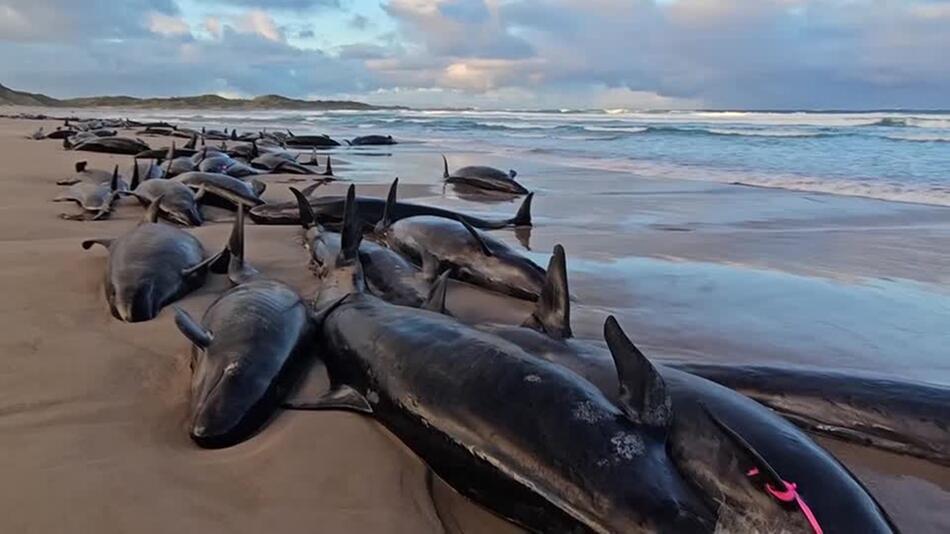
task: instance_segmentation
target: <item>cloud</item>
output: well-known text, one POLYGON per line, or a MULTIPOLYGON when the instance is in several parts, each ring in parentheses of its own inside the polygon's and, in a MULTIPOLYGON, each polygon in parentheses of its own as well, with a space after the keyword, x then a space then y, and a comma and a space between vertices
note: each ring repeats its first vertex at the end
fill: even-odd
POLYGON ((190 28, 186 21, 181 18, 167 15, 156 12, 150 12, 147 18, 147 28, 153 33, 165 36, 177 36, 190 35, 190 28))
POLYGON ((118 2, 107 0, 0 0, 0 42, 7 41, 67 41, 86 36, 94 36, 100 38, 120 38, 136 34, 147 29, 147 20, 141 14, 150 12, 174 17, 180 13, 175 0, 125 0, 118 2))
MULTIPOLYGON (((133 16, 107 16, 101 11, 102 31, 77 32, 55 39, 17 35, 15 40, 5 33, 0 35, 0 70, 3 74, 3 83, 14 87, 46 92, 61 97, 112 94, 127 94, 143 96, 183 95, 207 93, 254 95, 280 93, 295 96, 372 90, 379 86, 375 74, 366 69, 360 61, 337 58, 317 50, 304 50, 286 43, 279 25, 266 13, 254 10, 208 17, 187 25, 173 5, 165 11, 150 12, 147 8, 133 16), (190 27, 204 31, 191 34, 190 27)), ((42 10, 20 11, 31 27, 41 25, 42 10)))
POLYGON ((255 34, 272 41, 284 41, 283 32, 278 28, 276 23, 272 17, 263 11, 254 9, 247 12, 236 20, 236 25, 241 31, 255 34))
POLYGON ((620 94, 650 94, 717 107, 888 107, 895 106, 950 107, 950 72, 936 50, 950 49, 950 32, 946 31, 946 5, 928 1, 820 0, 520 0, 501 2, 490 0, 391 0, 384 9, 396 21, 404 39, 414 45, 407 56, 369 64, 397 84, 442 84, 475 92, 515 86, 535 93, 561 91, 583 85, 622 90, 620 94))
POLYGON ((629 106, 779 108, 950 107, 950 72, 940 51, 950 49, 950 9, 946 2, 927 0, 385 0, 276 0, 82 0, 0 0, 0 70, 5 84, 63 95, 125 92, 143 94, 234 91, 243 94, 282 92, 292 96, 322 94, 362 94, 368 99, 417 98, 428 105, 477 103, 528 107, 629 106))
POLYGON ((349 19, 348 25, 353 28, 359 30, 364 30, 370 27, 372 24, 369 19, 365 16, 359 14, 355 14, 349 19))

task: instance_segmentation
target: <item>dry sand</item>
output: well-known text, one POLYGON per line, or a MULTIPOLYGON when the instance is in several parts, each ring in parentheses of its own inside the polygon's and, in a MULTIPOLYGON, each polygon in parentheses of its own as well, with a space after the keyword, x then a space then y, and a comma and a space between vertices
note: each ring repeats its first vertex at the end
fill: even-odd
MULTIPOLYGON (((105 306, 101 285, 106 254, 102 249, 80 250, 82 238, 117 236, 137 223, 143 210, 133 201, 123 202, 110 221, 76 222, 61 220, 57 214, 76 210, 72 205, 49 202, 59 189, 53 182, 68 175, 75 160, 88 159, 92 168, 130 167, 131 157, 65 152, 54 141, 36 142, 23 138, 41 123, 2 119, 0 123, 0 259, 0 340, 0 474, 0 532, 206 532, 210 533, 309 532, 516 532, 514 528, 435 481, 430 492, 426 467, 382 427, 360 416, 342 413, 283 413, 256 438, 228 450, 204 451, 191 444, 186 431, 189 343, 177 332, 168 309, 150 323, 125 324, 112 319, 105 306)), ((906 532, 950 532, 950 471, 914 460, 824 441, 866 483, 906 532)), ((295 228, 248 226, 248 258, 263 272, 307 292, 315 286, 295 228)), ((534 240, 545 251, 555 239, 572 241, 577 249, 596 246, 605 238, 596 227, 587 234, 553 224, 557 212, 542 195, 534 240)), ((182 306, 197 316, 227 284, 218 278, 182 302, 182 306)), ((194 230, 209 250, 219 250, 230 228, 222 222, 194 230)), ((578 313, 579 330, 594 331, 603 314, 602 309, 578 313)), ((401 197, 438 195, 427 185, 403 187, 401 197)), ((273 199, 287 194, 277 177, 267 193, 273 199)), ((381 194, 385 186, 361 186, 360 194, 381 194)), ((525 313, 524 307, 508 309, 513 322, 525 313)), ((653 248, 675 242, 663 238, 651 240, 653 248)), ((587 301, 593 290, 577 285, 587 301)), ((604 297, 614 288, 600 289, 604 297)), ((165 141, 148 140, 158 147, 165 141)))

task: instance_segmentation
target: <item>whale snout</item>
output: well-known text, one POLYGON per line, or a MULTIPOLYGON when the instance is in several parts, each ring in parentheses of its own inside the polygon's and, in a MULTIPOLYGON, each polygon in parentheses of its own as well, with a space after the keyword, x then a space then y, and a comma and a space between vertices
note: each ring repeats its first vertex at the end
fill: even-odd
POLYGON ((114 300, 111 307, 113 315, 118 319, 122 321, 131 323, 151 320, 156 316, 158 311, 156 307, 151 285, 148 285, 130 289, 120 288, 115 292, 114 300))

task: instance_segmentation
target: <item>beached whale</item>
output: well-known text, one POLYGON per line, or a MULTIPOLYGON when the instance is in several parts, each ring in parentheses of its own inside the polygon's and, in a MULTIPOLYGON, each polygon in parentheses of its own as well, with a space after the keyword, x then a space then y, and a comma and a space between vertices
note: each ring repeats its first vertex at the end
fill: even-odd
POLYGON ((500 241, 477 230, 463 219, 456 220, 426 215, 403 218, 394 221, 391 214, 395 212, 395 202, 397 182, 393 182, 383 216, 374 229, 374 234, 377 239, 391 248, 406 255, 425 270, 436 271, 452 269, 452 277, 495 291, 524 299, 537 300, 545 279, 545 270, 500 241), (427 262, 437 261, 438 267, 425 267, 427 262))
MULTIPOLYGON (((671 399, 674 414, 671 438, 671 451, 678 463, 693 481, 716 499, 728 500, 730 494, 742 490, 742 484, 736 480, 732 489, 724 486, 721 478, 704 466, 723 438, 722 433, 703 424, 707 409, 716 414, 719 423, 756 451, 771 469, 776 498, 789 496, 787 520, 794 522, 811 513, 824 532, 897 532, 881 507, 854 476, 830 454, 790 423, 747 397, 700 377, 658 363, 655 367, 671 399), (782 481, 795 483, 797 490, 788 494, 782 481), (800 497, 804 506, 791 499, 792 495, 800 497)), ((507 340, 528 353, 569 369, 593 383, 610 399, 621 402, 626 394, 613 366, 615 345, 627 345, 630 351, 639 353, 615 321, 608 320, 606 339, 608 347, 593 342, 573 339, 570 323, 570 303, 564 249, 557 245, 548 267, 544 288, 535 310, 524 326, 494 325, 479 325, 478 329, 507 340)), ((753 477, 745 481, 745 490, 768 495, 761 479, 753 477)), ((768 529, 757 530, 741 524, 725 531, 776 532, 785 528, 781 522, 768 529)))
POLYGON ((259 195, 264 192, 267 185, 256 180, 246 181, 230 176, 222 174, 198 172, 186 172, 173 178, 173 180, 184 184, 196 190, 202 189, 206 192, 202 202, 233 210, 237 204, 243 204, 250 207, 264 204, 259 195))
POLYGON ((704 430, 719 437, 697 462, 719 476, 728 491, 725 502, 716 502, 693 485, 668 452, 668 440, 689 438, 670 434, 674 414, 662 380, 645 358, 609 338, 625 395, 615 404, 587 381, 561 366, 527 354, 515 345, 431 311, 391 305, 364 292, 358 252, 361 230, 353 212, 344 223, 340 256, 327 273, 318 300, 323 353, 333 389, 313 401, 294 404, 295 408, 347 410, 371 416, 390 430, 457 491, 533 532, 714 532, 718 523, 743 524, 764 532, 780 525, 790 532, 807 532, 806 519, 788 511, 764 493, 743 490, 738 484, 747 484, 744 466, 769 470, 745 444, 737 441, 707 415, 704 430))
POLYGON ((201 172, 225 174, 233 177, 240 178, 261 174, 260 171, 242 162, 236 160, 224 153, 212 153, 200 161, 196 169, 201 172))
POLYGON ((135 155, 147 150, 149 150, 149 146, 140 140, 121 137, 95 137, 80 142, 77 144, 70 143, 69 139, 64 139, 64 147, 71 150, 97 152, 114 154, 135 155))
POLYGON ((362 136, 347 141, 348 144, 354 146, 392 145, 397 144, 391 135, 368 135, 362 136))
POLYGON ((134 174, 129 194, 137 198, 143 205, 147 206, 158 200, 158 207, 161 216, 171 221, 184 226, 199 226, 204 222, 198 203, 204 194, 204 189, 200 187, 196 193, 191 187, 177 181, 161 179, 147 179, 139 183, 138 174, 134 174))
POLYGON ((768 366, 732 366, 686 362, 668 362, 669 366, 700 376, 739 392, 773 409, 802 428, 812 432, 859 444, 917 457, 950 467, 950 388, 938 385, 902 381, 854 372, 847 373, 768 366))
POLYGON ((340 146, 340 143, 326 135, 303 135, 299 136, 291 134, 282 141, 288 146, 298 148, 302 147, 307 148, 330 148, 340 146))
POLYGON ((45 135, 45 139, 65 139, 69 137, 73 136, 78 132, 74 130, 68 129, 57 128, 56 130, 45 135))
POLYGON ((495 191, 517 195, 528 194, 528 190, 514 179, 517 175, 516 171, 511 170, 507 173, 495 168, 486 166, 467 166, 450 173, 447 160, 443 154, 444 170, 443 179, 448 183, 461 185, 489 191, 495 191))
MULTIPOLYGON (((533 196, 529 194, 523 201, 514 217, 503 219, 486 219, 441 208, 397 201, 390 212, 391 220, 397 221, 403 218, 426 215, 456 220, 463 220, 475 228, 486 229, 498 229, 508 227, 528 227, 532 225, 531 216, 531 208, 533 196)), ((298 206, 296 200, 287 202, 269 203, 250 209, 249 216, 257 224, 295 225, 300 223, 298 206)), ((319 197, 312 197, 308 194, 309 201, 318 221, 322 224, 329 225, 339 224, 342 219, 345 196, 331 195, 319 197)), ((387 202, 383 199, 368 197, 356 197, 356 203, 360 218, 366 226, 375 226, 382 217, 387 202)))
MULTIPOLYGON (((98 181, 102 176, 101 172, 93 173, 89 171, 89 180, 81 179, 75 182, 64 192, 53 199, 54 202, 61 202, 70 201, 74 202, 82 208, 83 212, 77 215, 61 214, 62 218, 72 220, 84 220, 90 215, 95 221, 106 217, 111 213, 112 207, 120 192, 127 190, 128 186, 119 176, 117 164, 108 182, 103 183, 98 181)), ((85 165, 77 164, 77 171, 82 167, 84 171, 85 165)), ((84 174, 81 170, 78 174, 84 174)))
POLYGON ((104 284, 105 295, 113 316, 122 321, 131 322, 145 321, 154 318, 163 307, 203 285, 208 271, 223 272, 227 269, 228 255, 227 249, 216 255, 206 257, 204 248, 199 240, 184 230, 158 222, 160 197, 149 206, 142 222, 130 231, 114 239, 94 239, 83 241, 82 246, 87 250, 96 244, 104 246, 109 252, 104 284))
POLYGON ((244 262, 243 223, 243 208, 239 207, 229 244, 229 277, 236 286, 222 295, 207 309, 199 323, 184 311, 176 307, 176 325, 193 344, 192 378, 189 424, 190 437, 200 446, 208 448, 226 447, 241 442, 256 433, 273 415, 296 380, 302 364, 309 362, 315 341, 315 326, 308 306, 296 291, 281 282, 265 279, 244 262))

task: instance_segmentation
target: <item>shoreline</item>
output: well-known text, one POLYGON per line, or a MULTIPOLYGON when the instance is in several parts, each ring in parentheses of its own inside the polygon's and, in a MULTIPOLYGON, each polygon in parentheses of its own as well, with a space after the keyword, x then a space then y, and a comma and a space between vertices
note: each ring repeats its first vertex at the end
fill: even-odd
MULTIPOLYGON (((0 171, 0 240, 3 335, 0 339, 0 450, 7 452, 0 467, 11 482, 0 488, 0 525, 12 531, 166 532, 170 530, 249 533, 263 529, 396 532, 438 532, 446 516, 466 533, 518 531, 437 483, 430 493, 423 465, 380 426, 352 414, 283 413, 258 436, 229 450, 205 451, 193 447, 183 429, 189 374, 189 344, 175 329, 168 308, 153 322, 127 324, 115 322, 104 308, 101 284, 105 253, 80 250, 79 240, 125 232, 143 212, 134 202, 122 202, 111 220, 81 223, 57 218, 73 207, 49 202, 76 159, 88 159, 91 168, 130 167, 131 157, 63 151, 54 141, 30 141, 23 121, 0 119, 0 153, 8 163, 0 171)), ((948 381, 950 367, 939 359, 948 339, 937 326, 950 317, 950 299, 939 289, 950 248, 950 210, 838 198, 820 204, 783 190, 754 191, 715 183, 683 183, 587 170, 528 165, 521 175, 537 193, 531 257, 546 258, 555 241, 566 244, 572 287, 579 301, 575 322, 578 336, 596 337, 604 312, 616 313, 636 341, 651 350, 705 355, 711 361, 803 363, 847 369, 881 369, 907 378, 909 369, 948 381), (854 277, 858 283, 843 282, 831 274, 854 277), (827 312, 843 308, 848 318, 827 312)), ((907 458, 823 440, 869 487, 906 532, 938 532, 950 529, 950 469, 907 458)), ((330 151, 339 174, 356 182, 359 194, 383 195, 393 174, 401 176, 400 197, 476 213, 510 215, 516 202, 478 203, 442 189, 432 163, 439 147, 388 148, 393 157, 373 157, 346 150, 330 151)), ((298 227, 247 225, 248 259, 260 270, 305 292, 315 284, 298 241, 298 227)), ((180 304, 197 317, 227 284, 217 278, 180 304)), ((230 230, 228 222, 213 222, 194 231, 210 252, 219 248, 230 230)), ((450 153, 453 166, 483 160, 506 167, 518 154, 450 153)), ((268 178, 268 199, 288 199, 284 177, 268 178)), ((513 231, 498 231, 496 237, 520 247, 513 231)), ((342 191, 343 184, 318 189, 324 194, 342 191)))

